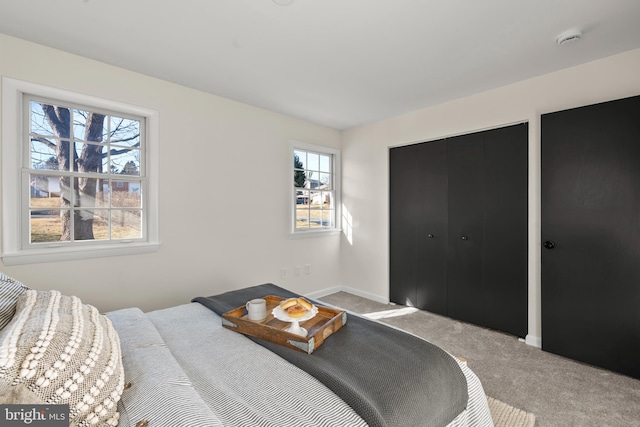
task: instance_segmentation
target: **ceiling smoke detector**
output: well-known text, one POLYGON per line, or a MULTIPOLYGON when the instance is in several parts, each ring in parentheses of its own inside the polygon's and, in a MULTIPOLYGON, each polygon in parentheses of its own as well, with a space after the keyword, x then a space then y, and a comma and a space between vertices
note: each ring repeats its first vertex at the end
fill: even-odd
POLYGON ((575 42, 579 40, 582 36, 582 31, 574 28, 566 31, 560 34, 556 39, 557 45, 562 45, 575 42))

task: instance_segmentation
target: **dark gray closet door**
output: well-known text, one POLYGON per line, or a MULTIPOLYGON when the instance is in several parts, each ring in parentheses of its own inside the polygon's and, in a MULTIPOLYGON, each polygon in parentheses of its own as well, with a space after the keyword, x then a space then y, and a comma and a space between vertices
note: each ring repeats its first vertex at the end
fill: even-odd
POLYGON ((419 217, 416 237, 417 249, 416 283, 417 287, 417 307, 436 313, 447 314, 447 285, 446 252, 448 238, 447 227, 448 223, 447 192, 448 181, 447 176, 447 146, 446 141, 440 140, 418 145, 418 151, 416 159, 419 172, 417 182, 419 217))
POLYGON ((640 378, 640 96, 549 114, 542 115, 542 329, 544 350, 640 378))
POLYGON ((416 202, 417 198, 416 188, 420 171, 416 162, 417 145, 389 149, 389 187, 390 219, 389 226, 390 254, 389 276, 390 284, 390 301, 405 305, 415 306, 417 302, 416 266, 416 235, 419 207, 416 202))
POLYGON ((485 326, 507 332, 520 337, 525 337, 528 331, 527 315, 528 311, 528 159, 528 123, 492 130, 485 133, 484 165, 485 163, 484 237, 483 280, 486 294, 485 303, 485 326))
POLYGON ((442 141, 432 142, 390 149, 390 301, 412 306, 446 315, 446 253, 447 231, 447 195, 446 144, 442 141))
POLYGON ((483 325, 486 299, 483 282, 484 208, 485 180, 484 167, 484 133, 475 133, 449 139, 447 152, 449 189, 448 196, 449 221, 448 225, 449 241, 447 253, 448 315, 454 318, 477 324, 483 325))

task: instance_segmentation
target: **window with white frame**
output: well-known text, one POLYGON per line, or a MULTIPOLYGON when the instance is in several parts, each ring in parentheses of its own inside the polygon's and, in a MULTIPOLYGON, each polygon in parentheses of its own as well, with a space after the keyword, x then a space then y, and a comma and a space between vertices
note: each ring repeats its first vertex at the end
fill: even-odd
POLYGON ((114 255, 124 255, 157 250, 157 216, 156 157, 152 155, 157 125, 157 113, 137 107, 4 78, 3 83, 3 213, 2 217, 3 237, 2 257, 6 265, 114 255))
POLYGON ((337 221, 337 211, 339 192, 339 168, 340 154, 338 150, 315 145, 292 142, 293 167, 292 172, 293 177, 292 195, 293 215, 292 228, 294 233, 314 231, 334 231, 338 230, 337 221))

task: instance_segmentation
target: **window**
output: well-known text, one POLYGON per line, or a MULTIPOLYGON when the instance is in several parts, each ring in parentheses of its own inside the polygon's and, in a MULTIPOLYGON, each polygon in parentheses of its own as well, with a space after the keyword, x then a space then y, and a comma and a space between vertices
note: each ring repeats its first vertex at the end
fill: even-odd
POLYGON ((18 264, 114 255, 124 255, 157 250, 157 159, 154 153, 158 113, 132 106, 5 78, 3 82, 3 121, 2 160, 3 212, 2 216, 3 238, 2 256, 5 264, 18 264))
POLYGON ((340 204, 337 199, 339 194, 339 151, 324 147, 296 142, 292 144, 292 196, 293 214, 292 229, 294 234, 298 233, 338 231, 336 207, 340 204))

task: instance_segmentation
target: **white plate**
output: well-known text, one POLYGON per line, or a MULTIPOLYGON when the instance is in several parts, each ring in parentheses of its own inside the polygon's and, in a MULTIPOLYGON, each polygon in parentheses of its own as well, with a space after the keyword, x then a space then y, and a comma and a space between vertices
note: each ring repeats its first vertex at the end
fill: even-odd
POLYGON ((290 317, 278 304, 272 311, 273 316, 279 320, 287 322, 302 322, 313 318, 318 312, 318 308, 314 305, 312 305, 312 309, 308 311, 303 316, 295 318, 296 317, 290 317))

